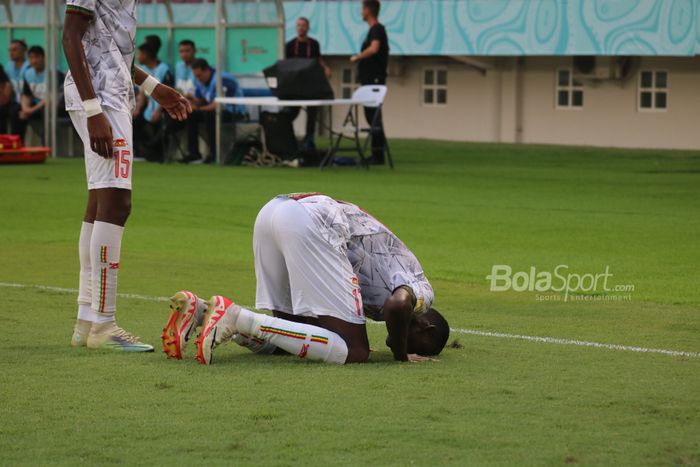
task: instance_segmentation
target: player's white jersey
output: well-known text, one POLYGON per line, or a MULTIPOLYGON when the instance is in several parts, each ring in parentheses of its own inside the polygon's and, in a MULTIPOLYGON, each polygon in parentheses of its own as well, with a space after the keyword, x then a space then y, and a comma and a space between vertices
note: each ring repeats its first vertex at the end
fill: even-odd
POLYGON ((382 320, 381 310, 387 298, 400 286, 408 286, 414 293, 416 300, 416 313, 422 313, 429 310, 433 303, 434 293, 417 258, 396 235, 375 218, 354 204, 338 201, 322 194, 291 194, 286 196, 296 200, 303 205, 316 224, 323 238, 332 243, 338 252, 347 255, 359 280, 362 298, 366 315, 376 320, 382 320))
MULTIPOLYGON (((67 11, 91 17, 90 24, 83 38, 82 43, 86 56, 93 87, 101 105, 119 111, 131 112, 134 106, 134 95, 132 77, 132 69, 134 58, 136 26, 136 0, 67 0, 67 11)), ((67 73, 64 86, 65 92, 66 110, 83 110, 81 99, 71 74, 67 73)))

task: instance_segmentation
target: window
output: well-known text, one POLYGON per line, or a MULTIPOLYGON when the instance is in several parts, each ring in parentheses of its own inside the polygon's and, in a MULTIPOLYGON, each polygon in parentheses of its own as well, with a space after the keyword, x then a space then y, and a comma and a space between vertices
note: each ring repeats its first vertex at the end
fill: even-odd
POLYGON ((639 77, 638 94, 638 111, 666 111, 668 104, 668 72, 655 70, 642 70, 639 77))
POLYGON ((575 79, 571 69, 559 69, 556 73, 555 100, 556 109, 581 109, 583 106, 583 83, 575 79))
POLYGON ((425 69, 423 73, 422 100, 423 105, 430 106, 442 106, 447 104, 447 92, 448 74, 446 69, 425 69))
POLYGON ((353 93, 359 86, 359 82, 357 76, 356 70, 353 68, 343 68, 341 72, 341 90, 340 94, 343 99, 347 99, 351 98, 353 93))

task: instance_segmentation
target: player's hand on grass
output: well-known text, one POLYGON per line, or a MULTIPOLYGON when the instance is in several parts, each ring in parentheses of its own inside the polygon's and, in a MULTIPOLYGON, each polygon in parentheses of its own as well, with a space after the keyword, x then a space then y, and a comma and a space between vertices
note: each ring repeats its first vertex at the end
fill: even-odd
POLYGON ((172 88, 163 84, 159 84, 153 91, 152 96, 168 113, 173 119, 180 121, 184 121, 192 111, 192 107, 188 99, 172 88))
POLYGON ((90 146, 92 150, 100 156, 106 159, 110 159, 113 157, 112 150, 112 145, 113 143, 111 127, 104 114, 105 113, 100 113, 87 119, 88 133, 90 136, 90 146))
POLYGON ((435 362, 439 360, 429 357, 427 357, 416 354, 408 354, 408 359, 407 361, 412 363, 429 362, 435 362))

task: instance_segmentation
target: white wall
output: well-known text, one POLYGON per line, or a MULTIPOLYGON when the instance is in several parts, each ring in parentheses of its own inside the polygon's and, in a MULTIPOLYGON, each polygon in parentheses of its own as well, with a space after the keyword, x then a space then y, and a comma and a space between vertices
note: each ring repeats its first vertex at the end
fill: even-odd
POLYGON ((582 109, 555 109, 555 68, 569 63, 567 58, 533 58, 526 60, 524 67, 523 120, 523 142, 649 148, 700 149, 700 57, 689 58, 641 58, 641 68, 668 70, 669 76, 668 109, 664 112, 641 112, 637 110, 638 72, 623 83, 605 82, 595 85, 584 83, 584 104, 582 109))
MULTIPOLYGON (((668 111, 663 112, 637 112, 637 73, 626 82, 585 83, 584 88, 584 107, 577 109, 555 109, 555 69, 570 66, 571 59, 567 57, 542 57, 481 59, 492 67, 484 74, 452 58, 392 58, 388 83, 390 89, 385 109, 385 127, 390 138, 424 138, 466 141, 512 142, 658 148, 700 149, 700 57, 641 58, 641 68, 662 69, 669 71, 668 111), (448 69, 448 105, 430 108, 421 104, 421 86, 423 70, 429 67, 440 67, 448 69)), ((332 84, 336 94, 340 93, 341 68, 351 66, 344 56, 326 59, 334 71, 332 84)), ((336 125, 342 116, 342 110, 336 109, 334 116, 336 125)))

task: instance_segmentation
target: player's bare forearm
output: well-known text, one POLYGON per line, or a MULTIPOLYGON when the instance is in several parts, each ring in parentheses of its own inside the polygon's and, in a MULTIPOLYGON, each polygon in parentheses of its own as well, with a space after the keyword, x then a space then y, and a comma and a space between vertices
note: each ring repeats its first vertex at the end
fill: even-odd
POLYGON ((409 292, 403 288, 399 288, 384 302, 383 313, 390 339, 392 351, 394 355, 394 359, 400 361, 409 361, 407 349, 408 330, 413 312, 413 298, 409 292))
POLYGON ((140 68, 135 66, 134 69, 134 83, 138 86, 142 85, 145 80, 148 76, 148 74, 140 68))
MULTIPOLYGON (((176 90, 159 82, 153 90, 151 95, 173 119, 181 121, 185 120, 192 109, 190 102, 176 90)), ((134 73, 134 84, 141 86, 149 75, 139 68, 135 66, 134 73)))
MULTIPOLYGON (((89 13, 67 10, 65 16, 63 37, 62 41, 65 55, 74 83, 83 102, 97 98, 92 84, 87 59, 82 44, 82 39, 88 28, 92 17, 89 13)), ((112 159, 112 134, 111 127, 104 114, 100 112, 87 118, 88 133, 90 138, 90 147, 97 154, 106 159, 112 159)))
POLYGON ((88 28, 90 21, 90 17, 85 14, 72 13, 68 10, 65 16, 62 42, 64 51, 68 65, 80 96, 83 101, 95 98, 96 96, 91 80, 87 60, 82 45, 82 39, 88 28))

